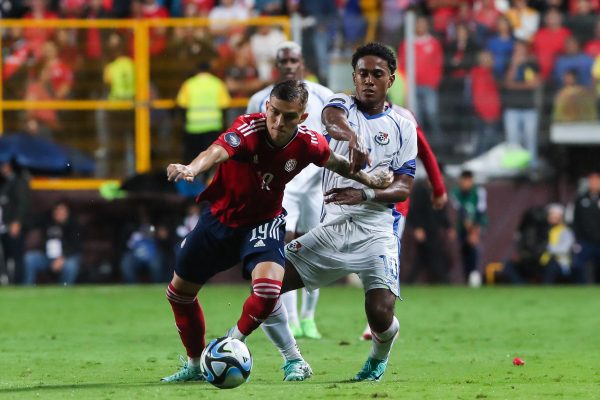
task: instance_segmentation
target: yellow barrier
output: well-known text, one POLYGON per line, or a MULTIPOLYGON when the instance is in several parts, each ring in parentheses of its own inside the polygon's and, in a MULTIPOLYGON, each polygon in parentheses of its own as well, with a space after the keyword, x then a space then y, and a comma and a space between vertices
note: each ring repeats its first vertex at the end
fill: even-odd
MULTIPOLYGON (((40 20, 0 20, 0 30, 7 28, 54 28, 77 29, 93 28, 108 29, 130 29, 134 32, 136 80, 136 90, 135 101, 97 100, 26 101, 3 99, 3 83, 0 79, 0 136, 4 131, 4 121, 3 110, 12 110, 52 109, 61 110, 94 110, 98 109, 115 110, 135 109, 135 149, 136 171, 140 173, 148 171, 151 167, 150 156, 151 152, 150 129, 150 108, 158 108, 167 109, 175 107, 175 102, 171 99, 159 99, 150 101, 149 77, 150 73, 149 38, 149 29, 153 27, 204 27, 209 26, 211 22, 206 18, 192 19, 188 18, 174 19, 129 20, 101 19, 79 20, 74 19, 40 20)), ((289 17, 256 17, 245 20, 228 21, 230 20, 218 21, 227 24, 242 26, 278 25, 282 28, 286 37, 290 37, 291 28, 289 17)), ((68 190, 73 189, 79 184, 86 188, 90 188, 89 180, 78 180, 71 184, 66 180, 55 180, 52 187, 57 188, 61 186, 68 190)), ((230 107, 245 107, 249 99, 235 99, 230 107)), ((34 182, 33 187, 41 190, 45 185, 34 182)), ((0 59, 0 78, 3 71, 2 61, 0 59)), ((0 33, 0 50, 2 45, 2 37, 0 33)))

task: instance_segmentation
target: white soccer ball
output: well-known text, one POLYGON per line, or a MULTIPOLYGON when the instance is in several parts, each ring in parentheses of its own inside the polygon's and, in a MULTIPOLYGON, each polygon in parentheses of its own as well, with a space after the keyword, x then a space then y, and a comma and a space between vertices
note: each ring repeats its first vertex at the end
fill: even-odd
POLYGON ((249 350, 245 344, 239 340, 228 337, 220 337, 222 338, 213 339, 204 350, 201 356, 201 372, 208 382, 221 389, 228 389, 237 387, 247 381, 251 371, 253 362, 249 350))

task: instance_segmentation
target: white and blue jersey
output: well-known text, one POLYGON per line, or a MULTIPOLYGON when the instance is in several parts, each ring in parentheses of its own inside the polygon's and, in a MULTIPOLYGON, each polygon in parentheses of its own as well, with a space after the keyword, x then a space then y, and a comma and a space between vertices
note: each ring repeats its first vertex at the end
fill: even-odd
MULTIPOLYGON (((378 169, 391 169, 396 174, 403 174, 414 177, 416 168, 417 144, 416 125, 414 121, 388 107, 382 114, 368 115, 359 110, 353 97, 343 94, 334 94, 328 101, 326 107, 337 107, 346 111, 349 123, 355 131, 362 139, 369 151, 372 163, 370 167, 366 167, 365 172, 370 173, 378 169)), ((394 208, 392 204, 371 201, 355 205, 341 205, 329 204, 325 206, 324 223, 344 217, 351 217, 353 221, 372 230, 396 231, 398 218, 394 213, 394 208)), ((326 169, 323 173, 323 192, 336 188, 352 187, 357 189, 366 187, 355 181, 343 177, 326 169)), ((330 150, 349 158, 348 141, 336 141, 333 137, 329 141, 330 150)))

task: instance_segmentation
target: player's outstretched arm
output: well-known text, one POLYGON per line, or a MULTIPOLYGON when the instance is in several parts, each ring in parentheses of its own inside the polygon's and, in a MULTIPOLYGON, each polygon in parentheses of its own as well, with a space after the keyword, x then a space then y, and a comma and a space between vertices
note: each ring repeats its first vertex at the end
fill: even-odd
POLYGON ((206 150, 198 155, 189 165, 177 164, 170 164, 167 168, 167 176, 169 181, 176 181, 183 179, 189 182, 192 182, 196 176, 211 169, 214 166, 227 160, 229 156, 226 150, 219 145, 213 144, 206 150))
POLYGON ((360 137, 356 133, 351 126, 347 118, 346 112, 342 109, 335 107, 326 107, 322 112, 322 121, 329 136, 339 141, 348 141, 349 148, 350 168, 351 172, 355 173, 361 169, 366 165, 371 165, 367 148, 360 137))
POLYGON ((326 204, 332 203, 340 205, 353 205, 361 203, 365 201, 374 201, 391 204, 406 200, 411 192, 414 178, 408 175, 402 174, 394 175, 394 179, 391 185, 384 189, 375 190, 371 189, 341 188, 333 188, 324 194, 326 204))
POLYGON ((351 163, 345 158, 332 151, 325 167, 326 168, 346 178, 354 180, 374 189, 386 189, 393 181, 393 175, 392 171, 383 169, 377 170, 371 174, 368 174, 362 170, 358 170, 356 173, 351 172, 351 163))

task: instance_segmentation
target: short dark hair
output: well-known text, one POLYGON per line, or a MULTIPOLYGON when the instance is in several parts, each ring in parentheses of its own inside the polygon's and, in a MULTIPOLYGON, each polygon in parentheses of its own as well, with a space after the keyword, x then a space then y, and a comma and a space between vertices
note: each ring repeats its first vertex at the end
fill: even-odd
POLYGON ((290 102, 298 101, 303 107, 307 105, 306 104, 308 99, 308 93, 307 89, 306 84, 299 80, 288 80, 275 84, 271 92, 269 97, 275 97, 278 99, 290 102))
POLYGON ((371 42, 359 47, 355 52, 352 57, 352 66, 355 70, 358 60, 366 56, 372 55, 381 58, 386 61, 391 74, 395 73, 397 68, 396 59, 394 52, 386 46, 380 43, 375 42, 371 42))
POLYGON ((473 177, 473 172, 470 170, 463 170, 460 175, 460 178, 467 179, 472 179, 473 177))

